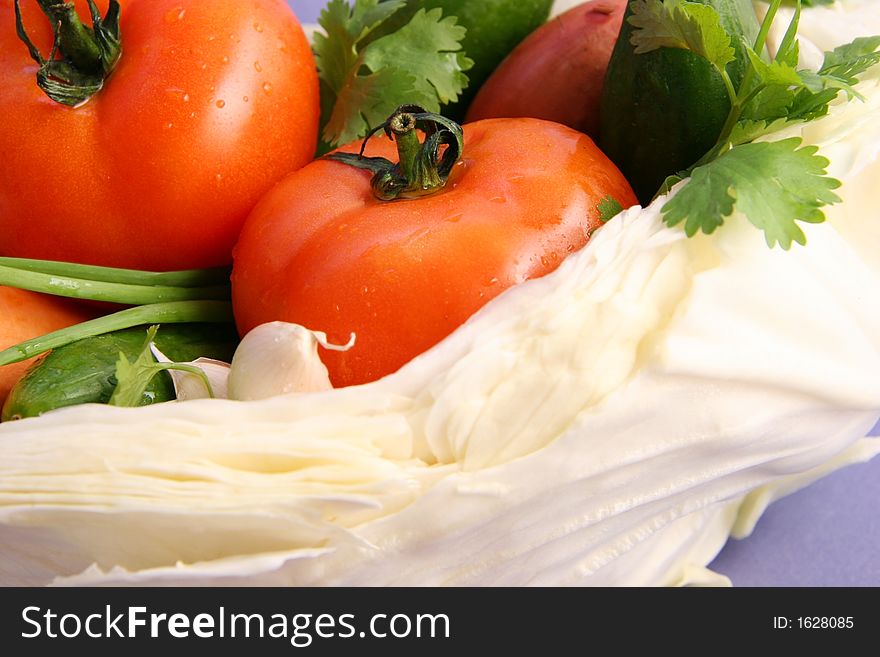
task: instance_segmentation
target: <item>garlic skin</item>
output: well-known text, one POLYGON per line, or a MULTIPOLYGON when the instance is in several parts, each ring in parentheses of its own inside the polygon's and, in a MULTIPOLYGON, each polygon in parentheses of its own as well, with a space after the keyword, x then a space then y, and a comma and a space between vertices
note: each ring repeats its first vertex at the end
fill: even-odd
POLYGON ((311 330, 296 324, 277 321, 257 326, 246 335, 235 352, 229 373, 228 384, 229 398, 244 401, 263 399, 289 393, 318 392, 332 389, 327 369, 318 355, 318 345, 335 350, 346 350, 354 345, 354 334, 347 345, 339 346, 330 344, 325 333, 311 330))
POLYGON ((206 388, 203 379, 189 372, 178 370, 168 370, 172 377, 178 401, 186 401, 198 399, 211 398, 213 392, 213 398, 220 399, 228 399, 227 382, 230 369, 230 364, 218 360, 201 357, 187 364, 200 368, 205 374, 211 386, 210 391, 206 388))
MULTIPOLYGON (((230 366, 229 364, 215 359, 201 357, 193 361, 187 362, 182 364, 199 368, 205 375, 211 387, 209 391, 201 378, 187 371, 174 369, 166 370, 171 375, 177 401, 183 401, 210 398, 228 399, 227 382, 230 366)), ((154 343, 150 343, 150 349, 158 363, 173 363, 154 343)))

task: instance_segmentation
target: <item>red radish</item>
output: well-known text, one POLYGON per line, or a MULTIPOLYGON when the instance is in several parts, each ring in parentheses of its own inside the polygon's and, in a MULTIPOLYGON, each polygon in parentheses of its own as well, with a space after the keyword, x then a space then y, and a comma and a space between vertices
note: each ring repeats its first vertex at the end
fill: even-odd
POLYGON ((628 0, 591 0, 575 7, 552 19, 534 32, 509 54, 483 85, 468 110, 466 121, 498 117, 532 117, 552 120, 570 126, 595 138, 599 128, 599 106, 606 69, 621 26, 628 0))

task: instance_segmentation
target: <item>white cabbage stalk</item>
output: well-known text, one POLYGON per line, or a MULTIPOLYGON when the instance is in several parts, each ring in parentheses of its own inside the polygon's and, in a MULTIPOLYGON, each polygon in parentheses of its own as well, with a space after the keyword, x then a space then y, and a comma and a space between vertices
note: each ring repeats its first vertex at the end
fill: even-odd
MULTIPOLYGON (((553 273, 504 292, 441 343, 386 379, 363 386, 247 402, 208 400, 131 409, 81 405, 0 427, 0 584, 343 584, 662 585, 724 581, 704 569, 729 536, 747 533, 768 502, 844 464, 869 458, 880 450, 880 441, 863 439, 880 416, 880 84, 877 69, 859 88, 867 101, 833 106, 829 117, 773 137, 801 134, 831 159, 830 173, 842 181, 842 204, 827 208, 827 223, 804 226, 808 247, 772 251, 743 217, 734 217, 713 235, 690 238, 660 221, 662 200, 618 215, 553 273)), ((852 7, 852 30, 880 32, 876 7, 853 1, 804 13, 801 31, 828 50, 821 22, 852 7)), ((857 35, 843 31, 835 35, 839 43, 857 35)))

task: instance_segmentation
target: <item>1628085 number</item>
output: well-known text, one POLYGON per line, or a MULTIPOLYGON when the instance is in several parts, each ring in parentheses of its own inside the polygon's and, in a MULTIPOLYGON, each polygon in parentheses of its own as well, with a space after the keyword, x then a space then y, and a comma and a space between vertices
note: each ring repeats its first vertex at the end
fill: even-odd
POLYGON ((800 629, 852 629, 854 626, 854 619, 852 616, 842 617, 828 617, 812 616, 810 617, 798 617, 796 621, 797 625, 800 629))

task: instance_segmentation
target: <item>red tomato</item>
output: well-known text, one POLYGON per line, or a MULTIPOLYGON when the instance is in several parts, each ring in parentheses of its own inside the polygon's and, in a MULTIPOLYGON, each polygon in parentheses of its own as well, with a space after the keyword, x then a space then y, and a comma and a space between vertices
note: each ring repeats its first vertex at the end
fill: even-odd
POLYGON ((606 70, 619 32, 628 0, 592 0, 575 7, 549 21, 530 35, 514 49, 485 82, 469 107, 466 120, 471 121, 488 118, 527 116, 556 121, 596 137, 599 130, 599 108, 606 70))
MULTIPOLYGON (((0 254, 159 270, 225 265, 247 214, 266 190, 284 175, 308 162, 314 154, 318 121, 318 84, 313 58, 303 31, 284 0, 123 0, 121 18, 122 57, 102 90, 80 107, 73 108, 51 101, 34 82, 38 67, 16 35, 13 0, 0 0, 0 220, 0 254)), ((35 0, 20 1, 26 30, 46 58, 52 45, 51 26, 35 0)), ((86 0, 75 0, 80 15, 90 26, 86 0)), ((103 13, 108 0, 97 0, 103 13)))
MULTIPOLYGON (((626 208, 637 202, 626 180, 588 137, 561 125, 534 119, 498 119, 465 125, 463 159, 454 169, 444 190, 411 200, 379 201, 370 192, 370 173, 335 161, 317 160, 281 181, 259 204, 249 218, 234 252, 233 301, 239 330, 243 334, 264 321, 283 320, 326 332, 332 341, 345 344, 354 331, 356 346, 344 353, 321 351, 335 387, 366 382, 389 374, 448 335, 488 301, 510 286, 554 270, 567 254, 583 246, 599 222, 598 203, 610 195, 626 208)), ((392 143, 384 137, 371 140, 365 154, 397 160, 392 143)), ((359 143, 342 150, 357 152, 359 143)))

